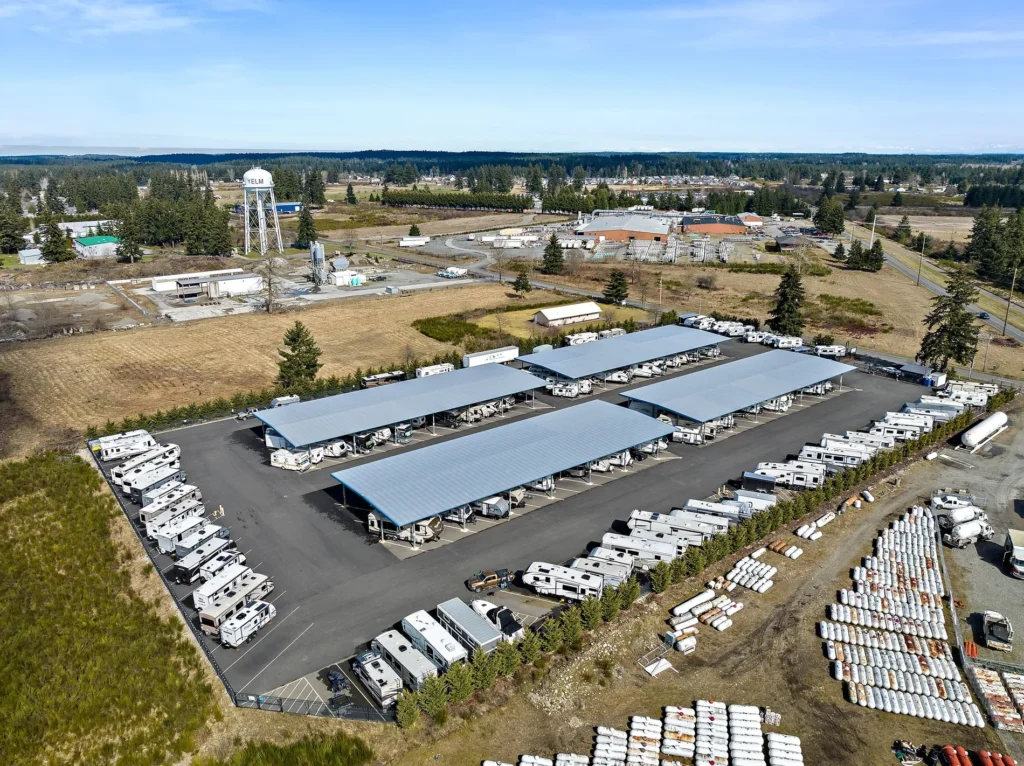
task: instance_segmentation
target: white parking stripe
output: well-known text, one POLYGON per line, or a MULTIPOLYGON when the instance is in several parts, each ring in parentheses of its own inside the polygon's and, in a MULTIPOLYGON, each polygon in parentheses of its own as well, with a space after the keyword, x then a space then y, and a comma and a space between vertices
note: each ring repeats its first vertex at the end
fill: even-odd
MULTIPOLYGON (((224 669, 224 673, 228 670, 241 659, 258 644, 298 610, 298 605, 290 613, 268 631, 259 639, 236 659, 231 665, 224 669)), ((279 695, 283 697, 287 695, 279 695)))
POLYGON ((312 628, 315 623, 310 623, 310 625, 305 629, 291 642, 283 649, 254 676, 237 691, 241 692, 253 682, 295 643, 310 629, 312 628))

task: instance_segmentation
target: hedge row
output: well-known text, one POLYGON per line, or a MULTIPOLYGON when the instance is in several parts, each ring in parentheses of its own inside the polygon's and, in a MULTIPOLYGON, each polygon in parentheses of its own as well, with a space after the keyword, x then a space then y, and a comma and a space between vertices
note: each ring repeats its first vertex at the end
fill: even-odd
POLYGON ((1016 388, 1006 388, 988 399, 987 407, 987 411, 991 413, 1005 406, 1014 400, 1017 392, 1016 388))
MULTIPOLYGON (((405 692, 397 702, 397 719, 400 726, 407 728, 417 725, 422 711, 441 727, 447 720, 450 706, 464 702, 477 692, 487 691, 500 677, 512 676, 521 666, 531 666, 543 672, 554 653, 570 655, 583 650, 588 635, 605 622, 612 622, 624 611, 628 611, 640 595, 641 587, 636 578, 632 577, 617 588, 606 587, 600 598, 590 598, 546 620, 541 634, 529 629, 516 644, 501 643, 491 656, 477 650, 470 662, 454 665, 442 677, 430 678, 419 693, 405 692)), ((830 478, 819 488, 801 493, 731 528, 727 534, 716 536, 697 547, 689 547, 684 555, 669 563, 659 562, 647 575, 653 593, 661 593, 671 585, 701 574, 705 569, 755 543, 786 525, 799 519, 899 463, 947 439, 972 423, 974 415, 968 411, 922 435, 920 439, 902 444, 891 450, 880 452, 859 467, 847 469, 830 478)))

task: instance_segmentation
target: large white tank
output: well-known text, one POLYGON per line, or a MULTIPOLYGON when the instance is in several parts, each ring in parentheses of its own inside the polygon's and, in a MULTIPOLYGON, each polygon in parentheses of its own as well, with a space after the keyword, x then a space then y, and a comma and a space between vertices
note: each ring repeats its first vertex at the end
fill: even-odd
POLYGON ((992 414, 982 421, 965 432, 961 438, 962 444, 969 449, 973 449, 994 433, 1005 426, 1008 422, 1008 418, 1006 414, 1000 411, 992 414))
POLYGON ((259 167, 255 167, 243 173, 243 187, 249 189, 268 189, 274 187, 272 176, 270 172, 259 167))

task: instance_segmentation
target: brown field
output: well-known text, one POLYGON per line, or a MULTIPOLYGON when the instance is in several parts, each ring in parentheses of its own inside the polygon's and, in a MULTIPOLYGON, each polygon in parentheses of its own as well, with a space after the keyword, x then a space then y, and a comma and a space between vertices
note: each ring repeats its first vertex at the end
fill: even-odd
POLYGON ((423 235, 434 236, 448 236, 456 234, 494 229, 528 223, 543 223, 556 220, 563 220, 565 216, 554 216, 511 213, 480 213, 475 215, 464 211, 432 211, 429 215, 430 220, 423 213, 411 214, 400 209, 383 209, 382 214, 401 219, 403 222, 395 225, 373 226, 351 229, 332 229, 320 232, 322 236, 331 239, 369 240, 373 241, 394 240, 407 235, 411 224, 416 223, 423 235), (434 214, 444 212, 457 213, 451 217, 442 217, 439 221, 434 214))
MULTIPOLYGON (((930 216, 908 215, 909 221, 912 229, 915 233, 923 231, 927 235, 942 243, 948 243, 951 239, 957 243, 963 243, 969 240, 975 218, 968 216, 930 216)), ((877 219, 879 225, 889 227, 897 227, 903 215, 879 215, 877 219)))
MULTIPOLYGON (((574 332, 573 326, 550 329, 534 324, 532 320, 538 308, 503 312, 499 314, 489 314, 481 318, 472 320, 475 324, 496 330, 500 329, 505 333, 524 338, 552 336, 565 332, 574 332)), ((651 317, 648 312, 628 307, 603 306, 603 321, 621 322, 631 318, 638 322, 649 321, 651 317)), ((532 303, 536 303, 531 292, 528 299, 532 303)))
MULTIPOLYGON (((67 438, 69 431, 132 414, 149 412, 271 385, 277 372, 277 350, 286 329, 299 318, 311 329, 323 351, 323 375, 343 374, 408 358, 429 357, 451 348, 420 334, 409 325, 416 318, 497 306, 509 302, 505 289, 490 285, 452 288, 399 297, 375 297, 332 301, 300 311, 272 315, 254 314, 128 331, 10 344, 0 347, 0 433, 4 436, 0 448, 6 455, 20 455, 67 438)), ((540 292, 537 300, 555 296, 540 292)))

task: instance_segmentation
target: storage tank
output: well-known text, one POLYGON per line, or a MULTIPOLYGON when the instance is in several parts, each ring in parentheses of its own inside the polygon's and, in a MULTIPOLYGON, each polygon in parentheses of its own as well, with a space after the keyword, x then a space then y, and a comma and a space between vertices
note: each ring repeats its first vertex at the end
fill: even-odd
POLYGON ((976 425, 966 431, 961 438, 962 444, 969 449, 973 449, 1008 424, 1008 416, 1003 412, 995 412, 976 425))

